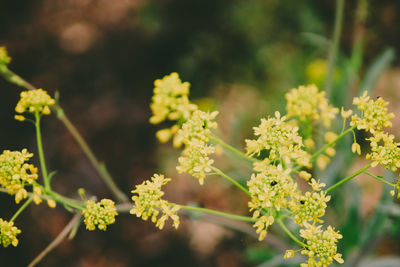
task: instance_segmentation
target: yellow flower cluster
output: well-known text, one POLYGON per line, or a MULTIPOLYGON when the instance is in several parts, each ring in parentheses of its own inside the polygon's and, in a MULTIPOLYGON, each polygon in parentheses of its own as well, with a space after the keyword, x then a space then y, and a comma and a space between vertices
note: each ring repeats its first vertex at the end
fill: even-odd
POLYGON ((329 127, 336 114, 338 113, 338 109, 333 107, 329 105, 328 100, 325 96, 325 92, 318 92, 318 88, 314 85, 310 85, 306 86, 300 86, 297 88, 291 89, 291 91, 286 94, 287 103, 286 107, 287 113, 288 118, 294 117, 298 117, 300 121, 309 121, 307 122, 316 121, 320 121, 327 127, 329 127))
POLYGON ((168 183, 171 179, 169 178, 165 178, 164 175, 158 174, 154 174, 150 182, 149 180, 145 181, 141 184, 136 186, 135 190, 132 191, 133 194, 132 199, 134 203, 133 207, 130 211, 130 213, 142 218, 144 221, 151 217, 151 221, 156 224, 159 229, 163 229, 166 221, 170 218, 173 220, 173 227, 178 228, 180 222, 179 217, 177 214, 180 207, 177 205, 172 205, 168 203, 168 201, 161 199, 164 193, 161 189, 162 186, 168 183))
POLYGON ((5 46, 0 46, 0 65, 6 65, 10 63, 11 62, 11 58, 9 57, 5 46))
POLYGON ((333 263, 333 259, 339 263, 343 263, 342 254, 337 253, 337 241, 343 237, 330 226, 324 232, 321 228, 321 225, 317 226, 313 224, 304 223, 305 229, 300 229, 300 236, 306 240, 306 247, 300 252, 304 255, 306 255, 309 257, 306 263, 302 263, 300 267, 314 267, 327 266, 333 263))
MULTIPOLYGON (((15 195, 15 200, 17 204, 23 199, 27 197, 27 192, 25 186, 29 185, 33 185, 35 181, 38 177, 37 173, 37 169, 34 165, 26 163, 34 154, 28 152, 26 148, 21 151, 14 151, 4 150, 0 157, 0 187, 5 188, 10 195, 15 195)), ((41 195, 41 190, 39 186, 34 186, 34 192, 36 197, 34 199, 37 204, 42 200, 36 195, 41 195)))
POLYGON ((185 172, 190 174, 199 179, 199 183, 203 184, 207 173, 211 171, 211 166, 214 161, 208 157, 214 153, 215 149, 212 145, 208 145, 211 129, 217 128, 217 124, 214 120, 218 113, 217 111, 210 113, 196 110, 192 115, 182 126, 178 131, 175 138, 179 143, 183 143, 185 147, 181 155, 178 160, 180 165, 176 167, 179 173, 185 172))
POLYGON ((303 150, 304 144, 303 146, 302 138, 298 133, 298 128, 287 122, 285 122, 286 118, 285 116, 281 117, 279 112, 275 112, 275 118, 261 119, 261 123, 258 127, 254 127, 254 134, 259 137, 256 139, 245 139, 247 152, 248 155, 260 154, 262 150, 267 150, 269 153, 269 159, 273 162, 277 160, 282 160, 284 164, 288 165, 292 159, 298 164, 304 166, 309 166, 309 162, 310 156, 307 152, 303 150))
POLYGON ((391 127, 392 125, 390 119, 394 117, 394 113, 389 113, 387 108, 388 102, 384 101, 382 97, 378 97, 376 101, 374 101, 367 95, 367 91, 365 91, 362 96, 353 99, 353 104, 357 105, 357 109, 361 111, 361 117, 357 115, 353 115, 350 125, 356 125, 358 130, 363 129, 372 133, 373 134, 377 131, 381 131, 385 127, 391 127))
POLYGON ((9 246, 11 243, 15 248, 18 244, 18 240, 16 236, 21 233, 21 230, 16 227, 12 221, 9 222, 4 220, 0 218, 0 244, 2 244, 5 248, 9 246))
MULTIPOLYGON (((50 97, 47 92, 41 89, 37 89, 33 90, 25 91, 21 92, 20 97, 21 97, 15 109, 16 113, 22 113, 27 112, 34 113, 38 112, 39 114, 50 115, 50 106, 55 105, 55 100, 50 97)), ((20 115, 16 115, 15 119, 22 121, 26 118, 20 115)))
POLYGON ((115 222, 115 218, 118 214, 116 210, 115 205, 113 201, 109 199, 103 199, 99 202, 96 202, 89 200, 86 203, 86 209, 82 212, 85 218, 84 220, 86 227, 86 229, 91 230, 95 230, 97 225, 97 228, 104 231, 107 229, 107 225, 113 224, 115 222))
MULTIPOLYGON (((197 106, 189 101, 188 97, 190 84, 187 82, 182 83, 178 74, 174 72, 166 76, 162 79, 157 79, 154 84, 155 85, 154 92, 150 106, 153 114, 150 119, 150 123, 157 124, 167 119, 173 121, 186 121, 197 108, 197 106)), ((167 142, 176 132, 179 128, 179 125, 175 125, 170 128, 159 130, 156 135, 161 142, 167 142)))
POLYGON ((293 194, 288 206, 292 212, 294 217, 294 222, 300 225, 302 225, 310 221, 313 222, 323 222, 319 218, 325 214, 325 210, 327 206, 327 202, 330 200, 330 196, 326 196, 326 192, 316 190, 324 185, 318 184, 313 178, 311 182, 313 184, 314 188, 313 192, 306 192, 305 194, 301 194, 298 192, 295 194, 293 194))
POLYGON ((388 134, 384 132, 376 132, 373 136, 369 138, 371 149, 371 153, 366 154, 366 158, 372 160, 372 165, 373 167, 379 164, 385 168, 395 171, 400 167, 400 143, 394 141, 394 135, 388 134))

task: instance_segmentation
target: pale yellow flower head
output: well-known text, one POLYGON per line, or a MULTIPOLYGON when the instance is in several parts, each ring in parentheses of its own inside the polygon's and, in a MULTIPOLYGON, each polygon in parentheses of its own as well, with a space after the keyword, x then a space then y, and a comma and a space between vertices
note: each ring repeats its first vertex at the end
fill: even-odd
POLYGON ((318 225, 305 223, 304 228, 300 230, 300 236, 305 239, 306 247, 300 252, 304 255, 308 256, 307 262, 300 265, 303 267, 313 267, 328 266, 333 263, 333 259, 339 263, 343 263, 342 255, 339 253, 337 253, 337 245, 338 239, 342 239, 342 236, 330 226, 324 231, 321 229, 322 225, 318 225))
POLYGON ((296 189, 296 185, 293 181, 291 177, 289 176, 290 170, 283 170, 281 166, 269 165, 264 169, 262 173, 252 174, 251 179, 247 183, 251 197, 251 201, 249 203, 250 211, 255 210, 260 210, 264 208, 274 208, 279 211, 282 208, 286 208, 287 204, 287 199, 296 189))
POLYGON ((294 222, 300 225, 309 222, 323 222, 319 218, 323 216, 325 212, 327 205, 326 203, 330 200, 330 196, 326 196, 326 193, 323 191, 317 191, 326 184, 320 184, 313 179, 312 178, 310 184, 313 188, 313 192, 307 192, 304 194, 299 193, 291 195, 291 199, 288 204, 289 209, 292 211, 293 215, 294 222))
POLYGON ((254 127, 254 133, 257 139, 245 139, 247 154, 252 155, 259 155, 264 150, 269 151, 269 159, 272 161, 279 160, 281 157, 287 165, 292 160, 299 164, 305 166, 309 165, 309 160, 310 156, 307 152, 303 150, 304 144, 303 146, 302 138, 298 133, 298 127, 294 126, 289 123, 285 122, 286 118, 285 116, 281 117, 279 112, 275 112, 275 118, 261 119, 261 123, 258 127, 254 127))
POLYGON ((151 221, 156 224, 159 229, 163 229, 166 221, 170 218, 173 220, 173 224, 176 229, 179 225, 179 217, 177 214, 180 207, 177 205, 172 205, 168 203, 168 201, 161 199, 164 193, 161 189, 162 186, 166 184, 172 179, 166 178, 161 174, 154 174, 151 180, 144 181, 142 184, 136 186, 135 190, 132 191, 133 194, 132 199, 134 203, 133 207, 130 211, 130 213, 142 218, 144 221, 151 217, 151 221))
POLYGON ((21 151, 14 151, 4 150, 0 157, 0 187, 5 188, 10 195, 15 195, 15 200, 17 204, 23 199, 27 197, 27 192, 24 187, 28 185, 32 185, 38 177, 37 172, 37 168, 26 162, 34 155, 28 152, 26 148, 21 151))
POLYGON ((4 220, 0 218, 0 245, 3 245, 6 249, 11 243, 15 248, 18 244, 18 239, 15 237, 22 232, 19 230, 16 226, 15 227, 13 222, 9 222, 4 220))
POLYGON ((391 127, 392 125, 390 119, 394 118, 394 113, 389 113, 387 108, 388 102, 384 101, 382 97, 378 97, 375 102, 367 95, 367 91, 365 91, 362 96, 353 98, 353 104, 357 105, 357 109, 361 111, 361 117, 357 115, 353 115, 350 125, 357 126, 357 129, 363 129, 372 133, 373 135, 375 131, 381 131, 385 127, 391 127))
MULTIPOLYGON (((41 114, 47 115, 50 114, 50 107, 55 104, 55 100, 50 97, 47 92, 41 89, 34 90, 30 90, 21 92, 20 97, 21 97, 15 109, 16 113, 21 113, 28 112, 33 113, 37 112, 41 114)), ((23 119, 20 116, 18 119, 19 120, 23 119)))
POLYGON ((400 167, 400 143, 394 141, 394 135, 389 134, 382 132, 375 132, 374 136, 368 139, 370 142, 371 152, 366 155, 366 158, 372 160, 372 165, 373 167, 379 164, 385 168, 390 170, 395 171, 400 167))
POLYGON ((190 103, 188 97, 190 84, 187 82, 182 83, 180 79, 178 74, 174 72, 169 75, 165 76, 163 79, 159 79, 154 82, 155 87, 151 105, 150 105, 153 115, 150 119, 150 123, 157 124, 167 119, 174 121, 181 119, 186 119, 190 116, 193 111, 197 109, 197 105, 190 103))
POLYGON ((108 199, 103 199, 99 202, 95 202, 90 200, 86 201, 86 209, 82 212, 85 218, 84 220, 86 227, 86 229, 91 230, 95 230, 97 225, 97 228, 104 231, 107 229, 107 225, 113 224, 115 221, 115 216, 119 214, 116 212, 115 204, 112 200, 108 199))
POLYGON ((253 227, 256 228, 257 228, 256 233, 259 234, 259 241, 261 241, 266 237, 269 226, 273 224, 274 222, 274 217, 269 215, 264 215, 260 217, 259 217, 256 223, 254 223, 253 227))
POLYGON ((329 105, 328 100, 325 96, 325 92, 318 92, 318 88, 314 85, 309 85, 307 86, 301 86, 293 89, 285 95, 287 100, 286 108, 288 117, 298 117, 300 121, 321 121, 325 126, 329 127, 336 114, 338 113, 338 109, 333 107, 329 105))
POLYGON ((0 46, 0 65, 7 65, 11 62, 11 58, 9 57, 5 46, 0 46))

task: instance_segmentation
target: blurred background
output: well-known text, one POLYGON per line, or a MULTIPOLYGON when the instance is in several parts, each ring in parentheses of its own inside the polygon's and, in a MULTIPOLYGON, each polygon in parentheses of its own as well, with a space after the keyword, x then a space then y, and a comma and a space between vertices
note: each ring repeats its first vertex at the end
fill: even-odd
MULTIPOLYGON (((174 180, 166 188, 168 200, 185 204, 190 202, 207 207, 239 214, 247 213, 247 198, 223 181, 210 177, 203 188, 191 177, 177 174, 175 168, 179 151, 158 143, 153 134, 162 127, 151 125, 148 121, 154 80, 175 71, 179 73, 182 79, 191 83, 191 98, 204 109, 219 109, 220 134, 227 142, 241 148, 260 118, 276 110, 284 111, 284 92, 303 84, 314 83, 323 88, 327 65, 328 51, 333 30, 336 1, 220 0, 68 0, 4 1, 0 2, 0 46, 6 46, 13 60, 9 68, 31 83, 52 93, 59 92, 61 106, 88 142, 100 160, 104 161, 120 188, 127 194, 139 183, 157 173, 165 173, 174 180)), ((215 222, 215 218, 186 218, 177 232, 169 227, 161 231, 129 214, 121 214, 107 232, 98 231, 88 232, 82 226, 73 241, 65 241, 45 258, 38 266, 211 266, 224 267, 247 266, 290 266, 282 261, 283 250, 291 243, 285 238, 274 238, 280 231, 274 228, 266 242, 259 243, 251 227, 224 221, 215 222)), ((349 0, 345 2, 343 28, 333 81, 332 100, 336 105, 350 106, 352 97, 361 89, 374 90, 373 95, 383 96, 391 102, 391 110, 400 118, 400 59, 400 2, 393 0, 370 1, 364 0, 349 0)), ((398 209, 391 199, 383 198, 380 184, 362 182, 356 187, 350 185, 341 198, 345 201, 332 201, 342 217, 336 225, 345 236, 338 249, 353 260, 352 265, 373 266, 380 258, 399 267, 396 255, 400 254, 398 209), (385 212, 373 212, 378 205, 385 212)), ((58 171, 52 182, 55 190, 71 197, 77 197, 77 188, 84 187, 89 196, 113 197, 65 128, 54 116, 49 116, 43 124, 44 145, 49 169, 58 171)), ((44 204, 31 207, 15 222, 22 231, 19 247, 0 249, 1 266, 25 266, 51 242, 69 221, 72 215, 60 207, 52 210, 44 204)), ((0 78, 0 149, 18 150, 25 147, 36 152, 34 129, 30 124, 13 120, 15 106, 21 89, 0 78)), ((17 208, 9 196, 0 195, 1 218, 10 218, 17 208)), ((216 159, 219 168, 235 175, 249 175, 245 171, 232 168, 232 162, 221 156, 216 159)), ((328 170, 325 175, 333 180, 340 177, 343 161, 335 162, 336 169, 328 170)), ((395 121, 392 132, 400 135, 400 122, 395 121)))

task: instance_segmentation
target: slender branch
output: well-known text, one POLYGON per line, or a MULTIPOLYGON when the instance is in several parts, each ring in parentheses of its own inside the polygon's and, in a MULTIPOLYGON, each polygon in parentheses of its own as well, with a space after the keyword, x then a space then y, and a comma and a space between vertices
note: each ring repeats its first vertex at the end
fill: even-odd
POLYGON ((325 83, 325 89, 328 99, 330 95, 332 87, 335 65, 335 63, 338 51, 343 21, 344 5, 344 0, 337 0, 336 12, 335 17, 335 21, 333 37, 333 43, 331 43, 328 59, 328 68, 325 83))
POLYGON ((32 202, 33 198, 32 195, 31 198, 30 196, 26 202, 25 200, 25 202, 17 211, 13 216, 10 221, 14 221, 27 206, 32 202))
POLYGON ((354 173, 349 176, 346 177, 330 187, 326 190, 327 193, 338 187, 348 181, 355 177, 364 172, 369 168, 371 167, 371 164, 369 164, 367 165, 361 169, 354 173))
POLYGON ((364 171, 364 173, 379 181, 384 183, 390 186, 395 187, 396 185, 387 181, 381 177, 377 176, 372 173, 368 171, 364 171))
POLYGON ((223 140, 216 136, 212 135, 210 138, 211 140, 232 152, 236 155, 251 162, 255 162, 259 161, 258 159, 251 157, 250 157, 241 151, 223 141, 223 140))
POLYGON ((27 266, 29 267, 33 267, 41 261, 44 257, 61 243, 65 238, 71 230, 79 221, 81 217, 81 213, 77 213, 64 228, 54 240, 27 266))
POLYGON ((251 195, 248 190, 235 180, 217 168, 215 167, 211 167, 212 170, 217 174, 231 182, 233 184, 241 190, 246 194, 251 197, 251 195))
MULTIPOLYGON (((103 164, 98 161, 93 152, 90 148, 77 130, 65 114, 63 110, 60 105, 57 104, 51 108, 55 111, 59 120, 64 124, 67 129, 81 148, 102 179, 104 181, 111 191, 119 201, 124 202, 128 201, 128 197, 117 187, 111 176, 103 164)), ((28 90, 34 90, 37 88, 31 84, 18 75, 11 71, 7 66, 1 65, 0 71, 0 75, 8 81, 19 86, 23 87, 28 90)))
POLYGON ((277 219, 277 221, 280 226, 289 237, 298 244, 303 247, 307 247, 307 245, 299 240, 298 238, 294 236, 286 226, 281 219, 277 219))
POLYGON ((36 135, 37 141, 38 151, 40 162, 43 179, 44 185, 46 190, 50 190, 50 185, 48 177, 47 169, 43 150, 41 133, 40 126, 40 115, 37 110, 35 113, 35 121, 36 135))
POLYGON ((205 208, 191 206, 175 204, 171 204, 174 205, 178 206, 182 209, 208 213, 236 220, 247 222, 255 222, 258 220, 251 217, 232 214, 214 210, 205 208))
POLYGON ((128 201, 128 198, 117 186, 103 163, 100 163, 88 145, 80 134, 77 130, 75 126, 73 125, 65 114, 62 108, 57 104, 55 107, 58 119, 64 124, 67 129, 71 134, 78 144, 91 163, 100 175, 103 180, 117 199, 122 202, 128 201))

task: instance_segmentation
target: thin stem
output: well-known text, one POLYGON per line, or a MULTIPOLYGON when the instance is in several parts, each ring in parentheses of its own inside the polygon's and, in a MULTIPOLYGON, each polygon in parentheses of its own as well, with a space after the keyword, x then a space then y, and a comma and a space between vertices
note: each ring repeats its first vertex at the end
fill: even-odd
POLYGON ((31 198, 30 196, 26 202, 25 200, 25 202, 17 211, 13 216, 10 221, 14 221, 25 208, 32 202, 33 199, 32 195, 31 198))
POLYGON ((59 203, 73 208, 79 210, 83 210, 85 209, 85 205, 83 202, 73 199, 66 197, 57 193, 53 191, 50 190, 45 192, 52 197, 55 201, 59 203))
POLYGON ((252 157, 250 157, 241 151, 230 145, 226 143, 221 139, 220 138, 215 136, 211 136, 210 139, 216 143, 227 149, 232 152, 236 155, 247 160, 248 161, 252 162, 256 162, 260 160, 257 159, 252 157))
POLYGON ((78 144, 93 166, 97 171, 100 175, 103 180, 117 199, 122 202, 125 202, 129 200, 127 196, 119 189, 103 163, 100 163, 90 148, 83 138, 65 114, 62 108, 58 105, 55 107, 58 119, 63 122, 63 123, 67 129, 71 134, 78 144))
MULTIPOLYGON (((315 161, 318 157, 320 155, 328 148, 330 147, 350 132, 352 132, 356 127, 357 126, 352 126, 345 131, 340 134, 336 139, 329 143, 325 145, 311 156, 310 161, 311 163, 315 161)), ((291 173, 298 171, 304 167, 304 166, 299 165, 292 169, 291 173)))
POLYGON ((289 237, 299 245, 303 247, 307 247, 306 244, 305 244, 298 239, 298 238, 293 235, 283 222, 282 219, 277 219, 277 221, 280 226, 289 237))
MULTIPOLYGON (((57 104, 51 108, 56 112, 58 119, 62 122, 86 155, 91 163, 99 174, 100 176, 118 200, 122 202, 125 202, 129 200, 127 196, 117 187, 111 176, 103 164, 99 162, 90 148, 77 130, 65 114, 62 108, 57 104)), ((23 87, 28 90, 33 90, 38 89, 18 75, 13 72, 6 66, 2 65, 0 69, 0 75, 4 77, 8 81, 19 86, 23 87)))
POLYGON ((251 195, 248 190, 235 180, 217 168, 215 167, 211 167, 212 170, 217 174, 226 179, 237 187, 241 190, 246 194, 251 197, 251 195))
POLYGON ((40 162, 43 179, 44 185, 46 190, 50 190, 50 184, 49 182, 47 169, 43 150, 41 133, 40 126, 40 115, 37 110, 35 113, 35 121, 36 135, 37 141, 38 151, 40 162))
POLYGON ((330 47, 329 55, 328 60, 328 67, 327 74, 325 82, 325 89, 328 99, 330 96, 333 80, 333 76, 335 67, 335 63, 338 51, 340 38, 342 27, 343 22, 344 4, 344 0, 337 0, 336 12, 335 17, 335 21, 333 37, 333 42, 330 47))
POLYGON ((61 243, 65 238, 71 230, 79 221, 81 217, 81 213, 77 213, 71 220, 64 228, 56 238, 38 255, 28 266, 29 267, 33 267, 41 261, 44 257, 61 243))
POLYGON ((232 219, 247 222, 255 222, 258 220, 251 217, 237 215, 223 212, 205 208, 190 206, 184 205, 172 204, 178 206, 182 209, 208 213, 232 219))
POLYGON ((384 183, 390 186, 395 187, 396 185, 387 181, 384 179, 380 177, 375 175, 372 173, 368 171, 364 171, 364 173, 379 181, 384 183))
POLYGON ((369 168, 371 167, 371 164, 367 164, 366 166, 354 173, 349 176, 346 177, 330 187, 326 190, 327 193, 338 187, 355 177, 364 172, 369 168))

